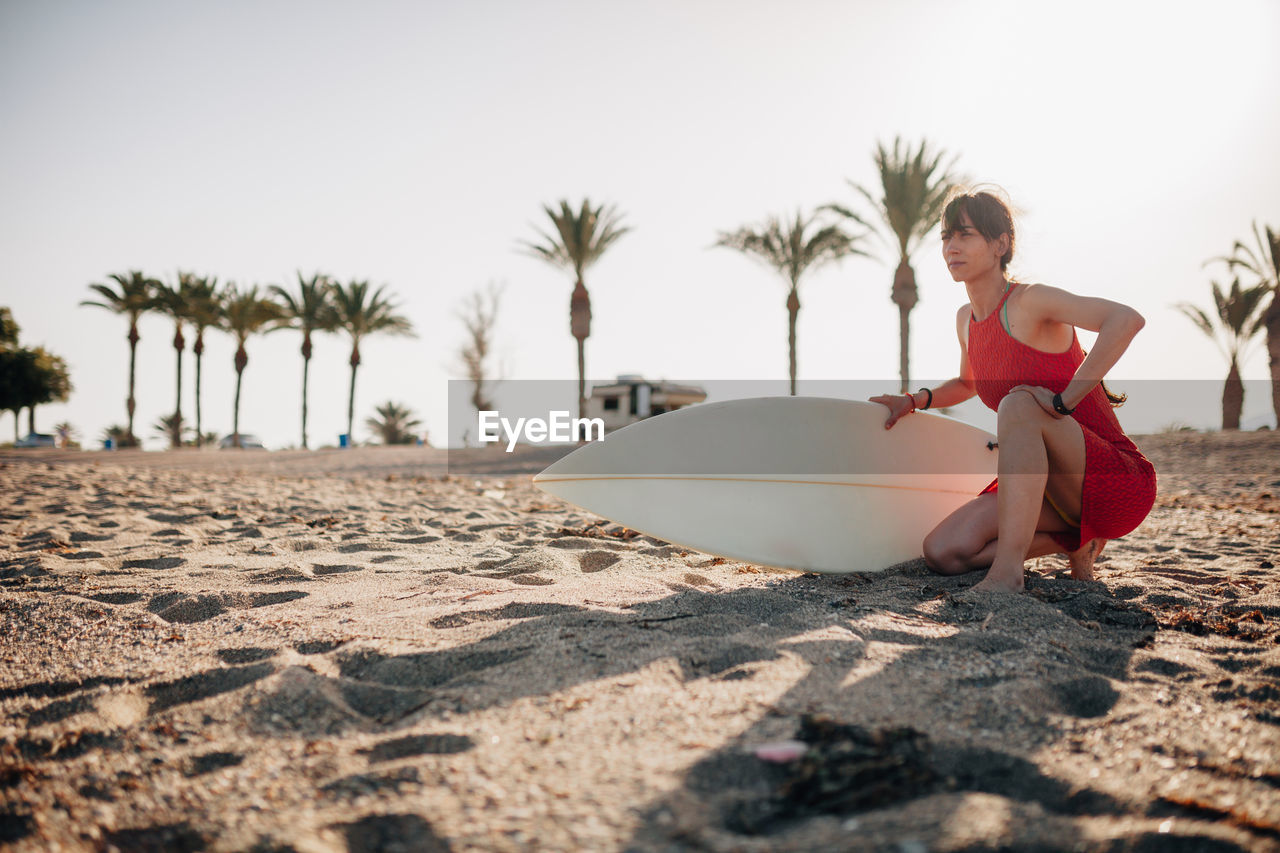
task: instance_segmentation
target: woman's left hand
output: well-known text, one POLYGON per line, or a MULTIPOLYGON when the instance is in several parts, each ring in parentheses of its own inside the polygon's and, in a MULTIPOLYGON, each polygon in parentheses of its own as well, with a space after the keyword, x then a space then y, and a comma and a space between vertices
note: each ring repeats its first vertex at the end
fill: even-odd
POLYGON ((1009 394, 1021 391, 1031 394, 1042 409, 1052 417, 1056 419, 1066 417, 1054 409, 1053 402, 1055 392, 1043 387, 1023 384, 1010 389, 1009 394))

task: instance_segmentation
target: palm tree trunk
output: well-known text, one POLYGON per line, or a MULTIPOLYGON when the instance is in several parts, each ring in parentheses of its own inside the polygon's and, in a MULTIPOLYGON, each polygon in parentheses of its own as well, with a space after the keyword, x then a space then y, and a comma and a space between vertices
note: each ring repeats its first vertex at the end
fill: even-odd
POLYGON ((304 358, 302 401, 302 422, 301 445, 302 449, 309 449, 308 444, 307 424, 308 412, 308 390, 309 368, 309 358, 304 358))
POLYGON ((1230 370, 1224 386, 1222 401, 1223 417, 1222 430, 1239 430, 1243 405, 1244 389, 1236 359, 1233 354, 1230 366, 1230 370))
POLYGON ((578 366, 578 404, 579 418, 586 419, 585 362, 585 340, 589 337, 590 331, 591 312, 589 295, 580 276, 572 292, 570 309, 571 317, 571 333, 577 342, 578 366))
POLYGON ((354 423, 354 401, 357 369, 361 362, 359 350, 358 341, 353 341, 353 349, 349 361, 351 368, 351 375, 349 393, 348 416, 348 447, 355 447, 353 427, 354 423))
POLYGON ((137 446, 137 441, 134 431, 134 416, 136 407, 135 392, 136 358, 136 348, 140 337, 137 330, 136 321, 131 323, 129 339, 130 345, 129 392, 127 400, 128 432, 127 438, 128 446, 137 446))
POLYGON ((900 314, 900 393, 907 393, 910 385, 909 362, 909 314, 918 302, 918 293, 913 270, 904 256, 895 272, 892 294, 892 301, 898 305, 900 314))
POLYGON ((35 427, 35 405, 28 406, 28 430, 29 434, 36 432, 35 427))
POLYGON ((349 394, 348 417, 348 446, 353 448, 355 444, 353 431, 354 415, 354 398, 355 392, 358 361, 351 363, 351 373, 349 394))
POLYGON ((307 420, 308 416, 308 396, 309 362, 312 352, 310 334, 309 329, 304 329, 302 352, 304 363, 302 389, 302 402, 301 445, 302 449, 308 449, 307 420))
POLYGON ((798 314, 800 307, 797 288, 794 283, 787 298, 788 322, 790 396, 797 396, 797 360, 796 333, 798 314))
POLYGON ((233 444, 237 449, 242 447, 238 424, 239 407, 241 394, 242 374, 248 362, 247 352, 243 342, 240 342, 235 357, 235 366, 237 377, 233 411, 233 444))
POLYGON ((198 448, 203 446, 204 435, 202 428, 201 397, 201 368, 203 349, 202 333, 204 329, 198 329, 193 351, 195 355, 195 388, 196 426, 196 444, 198 448))
POLYGON ((1264 322, 1266 330, 1270 372, 1273 409, 1276 419, 1278 428, 1280 428, 1280 285, 1276 286, 1271 303, 1264 315, 1264 322))
POLYGON ((238 425, 238 419, 243 369, 238 366, 236 371, 237 375, 236 385, 233 408, 233 446, 237 448, 241 448, 241 443, 238 425))
POLYGON ((578 337, 577 342, 578 396, 578 417, 582 419, 586 418, 585 366, 585 339, 578 337))
POLYGON ((910 308, 900 307, 900 393, 906 394, 910 385, 909 362, 909 316, 910 308))
POLYGON ((182 372, 183 354, 185 342, 180 323, 176 328, 173 344, 176 351, 177 360, 176 381, 176 400, 171 443, 173 448, 180 448, 182 444, 182 372))

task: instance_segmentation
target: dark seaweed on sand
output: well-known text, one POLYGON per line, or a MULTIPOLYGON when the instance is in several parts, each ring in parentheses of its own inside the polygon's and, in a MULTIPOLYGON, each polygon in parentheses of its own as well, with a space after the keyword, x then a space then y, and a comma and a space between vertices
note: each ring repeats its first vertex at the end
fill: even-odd
POLYGON ((770 798, 737 803, 725 821, 732 830, 754 834, 764 832, 775 822, 819 814, 846 814, 920 796, 930 791, 939 776, 927 761, 928 737, 909 727, 871 730, 841 723, 823 715, 803 715, 797 739, 808 745, 807 753, 787 767, 787 775, 770 798))

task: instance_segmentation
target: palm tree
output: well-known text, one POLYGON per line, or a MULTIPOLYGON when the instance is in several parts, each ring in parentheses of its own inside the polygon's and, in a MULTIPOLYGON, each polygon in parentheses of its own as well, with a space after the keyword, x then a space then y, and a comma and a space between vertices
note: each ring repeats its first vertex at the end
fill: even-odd
POLYGON ((202 428, 202 357, 204 350, 203 333, 208 328, 218 326, 222 315, 222 295, 218 290, 216 277, 193 279, 188 299, 187 316, 195 331, 195 341, 193 347, 195 361, 196 447, 202 447, 206 438, 202 428))
POLYGON ((1272 294, 1272 298, 1263 316, 1263 323, 1266 330, 1266 344, 1269 356, 1273 411, 1280 426, 1280 234, 1265 226, 1265 241, 1256 221, 1251 224, 1257 247, 1257 252, 1239 241, 1234 244, 1232 256, 1214 259, 1226 262, 1229 268, 1241 268, 1256 276, 1259 284, 1266 285, 1272 294))
POLYGON ((1243 406, 1244 389, 1239 369, 1243 349, 1264 326, 1265 316, 1257 311, 1271 286, 1264 282, 1242 291, 1238 278, 1232 282, 1229 294, 1224 295, 1217 281, 1211 283, 1218 324, 1214 323, 1204 310, 1190 303, 1178 303, 1174 307, 1186 316, 1207 336, 1216 343, 1231 364, 1223 393, 1223 430, 1238 430, 1243 406))
POLYGON ((282 326, 299 329, 303 337, 301 352, 303 358, 301 444, 302 449, 308 449, 307 431, 309 362, 312 355, 312 331, 335 331, 336 319, 331 301, 332 283, 328 276, 318 273, 307 279, 298 271, 298 288, 294 294, 277 285, 272 285, 269 290, 279 298, 283 311, 282 326))
POLYGON ((329 289, 333 307, 335 327, 343 330, 351 337, 352 349, 349 361, 351 372, 348 411, 348 438, 353 444, 354 402, 357 370, 361 362, 360 343, 368 334, 383 333, 395 335, 415 336, 409 319, 395 313, 396 307, 383 293, 385 285, 370 293, 368 281, 352 281, 349 285, 331 284, 329 289))
POLYGON ((20 333, 20 328, 14 319, 11 310, 7 307, 0 307, 0 350, 17 347, 20 333))
POLYGON ((73 389, 65 360, 41 347, 27 348, 2 347, 0 351, 0 410, 13 411, 15 426, 15 443, 18 439, 21 409, 28 409, 28 433, 35 433, 35 407, 42 404, 65 401, 73 389))
POLYGON ((790 394, 796 395, 797 366, 796 359, 796 326, 800 303, 797 289, 804 273, 849 255, 866 255, 855 244, 862 237, 848 234, 836 225, 821 225, 809 236, 805 236, 816 217, 805 217, 797 211, 794 224, 784 224, 778 217, 771 217, 760 230, 745 226, 734 232, 721 232, 715 245, 738 250, 761 261, 782 275, 790 285, 786 303, 788 316, 790 394))
POLYGON ((247 339, 253 334, 273 331, 282 315, 282 308, 272 300, 259 296, 258 287, 254 285, 242 290, 233 283, 229 283, 224 296, 221 328, 236 338, 237 346, 234 362, 237 376, 233 410, 233 443, 238 449, 241 445, 238 420, 243 372, 248 362, 246 346, 247 339))
POLYGON ((78 430, 69 421, 64 421, 55 425, 54 431, 58 441, 58 446, 64 448, 78 447, 78 430))
POLYGON ((102 440, 107 441, 111 441, 114 447, 118 448, 124 446, 123 443, 129 434, 125 425, 111 425, 105 428, 101 436, 102 440))
POLYGON ((386 445, 409 444, 415 440, 413 428, 421 425, 421 421, 414 417, 412 410, 391 401, 374 409, 379 417, 370 417, 366 419, 366 425, 381 437, 382 443, 386 445))
POLYGON ((19 440, 21 410, 29 405, 40 393, 40 372, 37 353, 32 348, 0 347, 0 410, 13 412, 14 418, 14 443, 19 440))
POLYGON ((178 283, 174 287, 163 283, 157 283, 155 290, 155 310, 173 319, 175 328, 173 343, 177 358, 176 379, 176 401, 173 416, 164 422, 171 424, 170 448, 182 447, 183 423, 181 402, 182 394, 182 358, 185 347, 185 339, 183 333, 183 324, 189 319, 190 305, 194 284, 198 279, 193 273, 178 271, 178 283))
POLYGON ((495 408, 491 398, 490 386, 495 383, 491 361, 494 345, 494 333, 502 295, 506 287, 491 282, 485 291, 473 291, 467 298, 458 314, 463 323, 467 333, 466 343, 459 348, 457 355, 459 364, 472 384, 471 404, 478 411, 491 410, 495 408))
POLYGON ((136 405, 135 395, 136 351, 139 338, 137 326, 139 315, 154 308, 153 291, 160 283, 137 270, 124 274, 111 274, 107 276, 119 286, 117 291, 109 285, 94 283, 89 287, 101 295, 103 301, 84 300, 79 304, 104 308, 118 314, 127 315, 129 319, 129 332, 128 339, 130 348, 127 436, 121 440, 121 446, 137 446, 137 439, 133 430, 134 416, 136 405))
POLYGON ((35 405, 57 402, 66 402, 74 388, 71 382, 68 366, 63 358, 48 351, 43 347, 37 346, 33 350, 36 356, 35 362, 37 373, 37 392, 29 402, 28 412, 29 416, 28 432, 35 432, 35 405))
POLYGON ((589 295, 584 282, 584 272, 593 265, 610 246, 631 229, 620 224, 620 215, 612 205, 602 205, 593 209, 585 197, 580 210, 576 215, 567 201, 562 200, 558 211, 544 204, 544 210, 555 226, 554 236, 538 230, 542 243, 524 242, 527 252, 558 268, 572 272, 575 278, 570 304, 570 332, 577 341, 579 417, 586 418, 585 365, 585 341, 590 333, 591 312, 589 295))
POLYGON ((909 313, 919 301, 915 275, 909 259, 918 249, 924 236, 938 221, 948 192, 960 178, 950 172, 955 160, 943 165, 944 153, 931 151, 924 139, 914 153, 896 137, 891 151, 878 142, 874 159, 880 178, 880 186, 875 193, 851 181, 847 183, 875 209, 877 223, 872 225, 851 209, 837 204, 825 207, 863 226, 872 227, 893 251, 897 261, 891 298, 898 307, 900 318, 900 364, 901 392, 906 393, 910 384, 909 372, 909 313))
POLYGON ((194 431, 191 427, 182 423, 180 415, 175 414, 159 418, 153 426, 153 430, 157 433, 168 437, 171 442, 171 447, 179 447, 190 442, 185 438, 194 431), (173 445, 172 441, 175 434, 180 436, 178 445, 173 445))

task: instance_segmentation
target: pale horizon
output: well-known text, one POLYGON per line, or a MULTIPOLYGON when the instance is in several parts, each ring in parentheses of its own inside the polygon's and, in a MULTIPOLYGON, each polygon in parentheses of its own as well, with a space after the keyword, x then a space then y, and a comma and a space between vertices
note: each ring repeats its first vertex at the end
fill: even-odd
MULTIPOLYGON (((11 307, 25 345, 43 345, 68 361, 75 390, 68 403, 37 407, 37 429, 70 420, 87 448, 127 415, 127 319, 78 304, 93 297, 88 285, 134 268, 171 282, 179 269, 246 284, 295 286, 295 270, 388 285, 419 337, 371 337, 363 345, 356 406, 357 440, 375 407, 391 399, 415 410, 435 445, 447 442, 447 385, 464 331, 456 315, 465 296, 492 281, 507 283, 496 337, 509 380, 576 379, 575 345, 567 327, 571 278, 519 251, 561 199, 615 204, 633 229, 587 275, 594 316, 587 352, 588 378, 606 381, 624 372, 658 379, 786 381, 786 288, 771 272, 730 250, 711 248, 718 232, 834 202, 857 203, 846 179, 872 186, 875 142, 927 140, 958 158, 957 170, 1003 187, 1022 212, 1015 276, 1131 304, 1148 322, 1108 380, 1222 382, 1228 365, 1211 341, 1171 307, 1181 301, 1210 306, 1210 279, 1229 284, 1227 269, 1204 262, 1252 239, 1251 223, 1280 227, 1280 116, 1266 105, 1280 72, 1280 5, 1257 0, 1219 5, 1081 3, 1064 10, 1018 3, 544 3, 232 3, 213 6, 13 2, 0 9, 0 100, 10 131, 0 141, 0 305, 11 307)), ((898 311, 888 298, 895 261, 851 258, 802 282, 798 338, 799 381, 898 379, 898 311)), ((286 330, 250 340, 240 428, 279 448, 300 442, 301 336, 286 330)), ((913 385, 952 377, 959 356, 952 321, 965 293, 940 264, 936 232, 913 259, 922 302, 911 315, 913 385)), ((152 315, 140 323, 136 432, 153 449, 167 444, 151 425, 174 410, 173 323, 152 315)), ((314 341, 308 430, 312 446, 332 445, 346 428, 349 343, 327 334, 314 341)), ((230 433, 234 340, 216 331, 205 336, 204 429, 230 433)), ((1266 354, 1259 338, 1241 369, 1250 386, 1244 422, 1268 412, 1266 354)), ((195 425, 191 331, 183 367, 183 416, 195 425)), ((1170 419, 1214 427, 1220 409, 1170 419)), ((11 437, 12 415, 0 417, 0 441, 11 437)))

